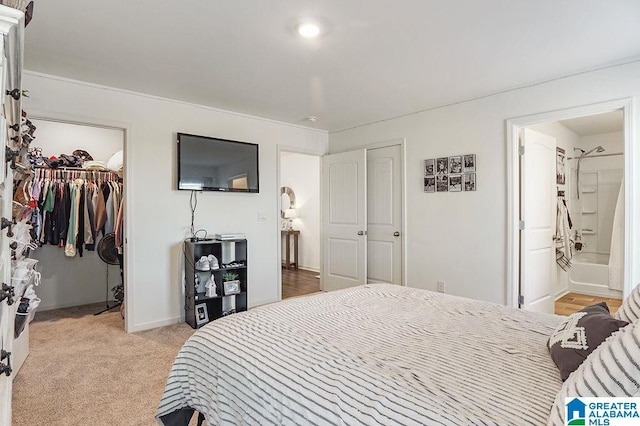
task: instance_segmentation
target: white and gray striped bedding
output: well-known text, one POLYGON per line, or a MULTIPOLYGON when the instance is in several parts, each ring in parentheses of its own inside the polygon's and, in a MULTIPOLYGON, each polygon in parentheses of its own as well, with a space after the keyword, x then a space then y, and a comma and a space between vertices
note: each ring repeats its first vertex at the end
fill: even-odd
POLYGON ((631 292, 624 300, 621 307, 619 308, 614 317, 631 323, 637 321, 640 317, 640 284, 634 288, 631 292))
POLYGON ((246 425, 286 424, 295 425, 387 424, 503 425, 546 424, 555 396, 562 385, 545 343, 563 317, 528 312, 493 304, 400 286, 377 284, 284 301, 220 319, 200 329, 183 346, 172 367, 156 417, 160 425, 171 416, 161 417, 189 407, 204 414, 209 425, 241 424, 246 425))
POLYGON ((640 322, 635 322, 623 328, 616 332, 594 350, 578 368, 563 384, 561 391, 557 394, 548 425, 553 426, 560 426, 565 425, 565 397, 635 397, 640 398, 640 322))

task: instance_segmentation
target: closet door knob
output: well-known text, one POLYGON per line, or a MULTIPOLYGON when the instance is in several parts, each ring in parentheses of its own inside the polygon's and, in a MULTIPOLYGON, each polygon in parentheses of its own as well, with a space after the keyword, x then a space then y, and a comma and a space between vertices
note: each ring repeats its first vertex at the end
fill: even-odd
POLYGON ((399 237, 400 235, 401 234, 397 231, 395 232, 394 232, 393 236, 395 237, 399 237))
POLYGON ((364 233, 363 231, 359 231, 358 230, 357 235, 361 236, 365 234, 364 233))

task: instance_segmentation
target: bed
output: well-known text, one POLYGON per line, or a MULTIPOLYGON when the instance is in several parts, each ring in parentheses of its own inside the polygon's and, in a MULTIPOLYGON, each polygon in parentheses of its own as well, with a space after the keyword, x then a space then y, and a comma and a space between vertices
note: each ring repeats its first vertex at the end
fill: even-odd
POLYGON ((209 425, 255 425, 282 424, 296 425, 385 424, 502 425, 546 424, 555 398, 562 385, 557 369, 549 355, 546 342, 563 317, 529 312, 494 304, 416 289, 384 284, 375 284, 288 300, 219 319, 198 330, 183 346, 172 367, 156 416, 158 423, 165 426, 186 425, 194 410, 203 415, 209 425))

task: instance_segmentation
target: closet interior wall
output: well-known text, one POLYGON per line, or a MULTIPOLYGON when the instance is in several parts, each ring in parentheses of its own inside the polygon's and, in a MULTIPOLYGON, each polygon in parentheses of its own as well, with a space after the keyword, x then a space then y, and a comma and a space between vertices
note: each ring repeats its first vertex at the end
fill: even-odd
MULTIPOLYGON (((48 243, 34 251, 33 257, 39 260, 38 268, 42 273, 42 283, 37 290, 41 301, 39 311, 102 302, 108 297, 110 301, 114 298, 111 288, 121 283, 119 266, 108 265, 101 260, 96 251, 84 250, 81 258, 77 252, 73 257, 66 256, 64 248, 48 243)), ((42 155, 46 157, 70 154, 75 150, 85 150, 96 160, 106 163, 113 154, 123 149, 124 141, 124 130, 38 119, 32 121, 37 126, 36 137, 31 146, 42 148, 42 155)), ((94 174, 90 172, 72 171, 59 171, 67 178, 72 175, 88 178, 99 177, 110 177, 107 173, 94 174)), ((102 235, 101 234, 96 237, 96 246, 102 235)))

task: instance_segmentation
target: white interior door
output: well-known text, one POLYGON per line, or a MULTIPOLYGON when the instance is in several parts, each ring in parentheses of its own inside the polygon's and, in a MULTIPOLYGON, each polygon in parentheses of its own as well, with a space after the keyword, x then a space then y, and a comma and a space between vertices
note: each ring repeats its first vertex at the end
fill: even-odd
POLYGON ((549 313, 554 313, 554 292, 556 275, 555 252, 553 237, 555 231, 556 201, 555 186, 555 159, 556 141, 553 137, 525 128, 522 135, 521 144, 524 148, 524 153, 521 157, 521 219, 524 223, 524 228, 521 232, 520 281, 521 308, 528 310, 549 313))
MULTIPOLYGON (((13 306, 8 306, 8 299, 0 301, 0 349, 12 353, 14 336, 13 329, 14 320, 13 313, 13 306)), ((0 425, 11 425, 12 376, 0 373, 0 425)), ((7 167, 4 161, 5 153, 0 153, 0 195, 0 217, 11 218, 12 180, 5 180, 7 167)), ((1 283, 11 283, 10 276, 10 267, 9 240, 8 242, 5 229, 0 234, 0 275, 1 283)), ((0 93, 4 94, 6 89, 6 82, 7 66, 4 48, 4 43, 0 43, 1 74, 0 93)), ((0 147, 4 150, 6 143, 6 121, 4 117, 0 117, 0 147)), ((8 366, 9 359, 0 360, 0 366, 8 366)))
MULTIPOLYGON (((21 106, 19 101, 11 102, 9 97, 5 96, 6 90, 21 90, 24 26, 24 14, 13 8, 0 5, 0 32, 3 42, 0 49, 1 74, 0 95, 2 101, 1 110, 5 113, 0 122, 0 148, 4 151, 7 144, 7 126, 16 123, 20 123, 21 106), (6 123, 5 118, 10 122, 6 123)), ((17 304, 8 305, 8 298, 0 302, 0 348, 8 352, 13 352, 14 332, 14 321, 17 304)), ((0 153, 2 165, 0 169, 0 217, 11 219, 12 215, 13 183, 11 174, 7 174, 4 152, 0 153)), ((15 372, 9 376, 0 373, 0 426, 11 425, 11 412, 12 382, 15 372)), ((0 283, 11 284, 11 278, 10 251, 6 228, 0 232, 0 283)), ((0 366, 13 364, 13 355, 0 360, 0 366)), ((13 135, 20 137, 20 131, 12 131, 13 135)))
POLYGON ((396 145, 387 147, 367 150, 367 281, 371 283, 379 282, 402 285, 402 169, 401 145, 396 145))
MULTIPOLYGON (((0 361, 0 366, 8 366, 10 362, 13 368, 13 372, 8 376, 4 373, 0 373, 0 425, 11 425, 11 409, 12 381, 16 371, 16 367, 14 361, 16 356, 10 355, 8 359, 4 359, 0 361)), ((14 322, 17 303, 13 303, 10 307, 8 303, 9 298, 0 302, 0 348, 9 353, 13 353, 14 339, 14 322)), ((5 229, 0 234, 0 278, 2 283, 6 283, 10 285, 11 281, 10 272, 11 272, 9 242, 5 229)), ((0 217, 7 218, 11 218, 12 182, 10 175, 5 179, 0 179, 0 181, 4 180, 0 185, 0 217)), ((1 144, 0 146, 4 146, 5 137, 3 132, 3 137, 0 138, 1 144)), ((2 127, 0 131, 4 132, 6 127, 2 127)), ((15 297, 13 297, 11 302, 15 302, 15 297)), ((5 120, 0 120, 3 124, 5 120)))
POLYGON ((350 152, 328 155, 323 158, 323 245, 324 254, 323 267, 323 290, 330 291, 365 284, 367 275, 366 230, 367 219, 366 212, 366 150, 359 150, 350 152))

